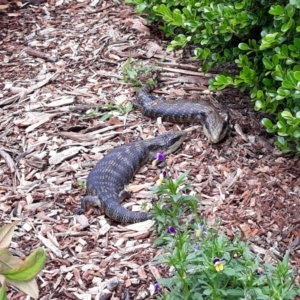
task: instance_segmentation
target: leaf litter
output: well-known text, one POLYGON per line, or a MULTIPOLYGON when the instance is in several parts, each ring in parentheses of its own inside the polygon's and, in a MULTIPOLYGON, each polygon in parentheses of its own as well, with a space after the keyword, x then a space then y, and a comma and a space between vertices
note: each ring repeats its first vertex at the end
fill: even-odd
MULTIPOLYGON (((159 70, 143 77, 143 82, 152 77, 173 85, 157 92, 178 97, 194 97, 207 89, 208 80, 221 70, 214 70, 207 75, 197 71, 201 65, 184 52, 165 53, 167 43, 158 33, 145 26, 146 20, 136 15, 131 7, 112 1, 85 1, 47 0, 33 7, 34 1, 20 5, 20 2, 2 0, 0 4, 1 25, 0 55, 1 59, 0 108, 0 207, 2 224, 21 219, 10 249, 19 255, 27 255, 39 245, 47 250, 47 264, 38 277, 40 299, 130 299, 155 299, 148 290, 150 284, 167 274, 165 269, 151 265, 151 259, 157 255, 157 249, 153 247, 152 221, 128 225, 114 223, 96 210, 81 216, 73 216, 73 210, 79 206, 84 193, 83 183, 92 167, 109 151, 117 146, 134 140, 139 136, 146 138, 171 130, 187 129, 189 136, 179 151, 167 157, 173 179, 187 169, 193 192, 202 200, 198 213, 205 216, 209 225, 221 218, 221 226, 229 238, 237 233, 250 242, 252 251, 263 257, 271 252, 280 259, 288 249, 291 253, 291 263, 300 268, 300 230, 298 212, 300 193, 300 162, 298 157, 281 155, 272 144, 275 137, 267 135, 260 124, 262 114, 253 111, 247 97, 234 90, 228 90, 209 96, 214 105, 225 107, 230 112, 231 133, 221 144, 213 145, 208 143, 199 126, 188 126, 165 123, 160 120, 149 120, 136 109, 125 116, 115 111, 105 122, 98 121, 109 103, 118 105, 125 100, 134 101, 135 91, 132 85, 120 82, 124 79, 123 67, 128 58, 141 60, 146 67, 156 65, 159 70)), ((130 209, 139 210, 142 203, 154 199, 149 187, 154 185, 160 171, 148 164, 141 168, 128 188, 134 195, 122 205, 130 209)), ((25 295, 13 289, 8 294, 9 299, 25 299, 25 295)))

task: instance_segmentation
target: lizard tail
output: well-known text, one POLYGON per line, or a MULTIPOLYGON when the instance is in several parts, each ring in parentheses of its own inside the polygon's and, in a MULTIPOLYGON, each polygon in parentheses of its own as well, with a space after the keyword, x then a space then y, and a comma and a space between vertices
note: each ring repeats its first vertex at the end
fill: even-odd
POLYGON ((128 210, 122 206, 117 202, 114 200, 106 200, 104 203, 104 211, 107 216, 115 221, 122 223, 135 223, 145 221, 151 219, 151 217, 150 213, 144 212, 135 212, 128 210))

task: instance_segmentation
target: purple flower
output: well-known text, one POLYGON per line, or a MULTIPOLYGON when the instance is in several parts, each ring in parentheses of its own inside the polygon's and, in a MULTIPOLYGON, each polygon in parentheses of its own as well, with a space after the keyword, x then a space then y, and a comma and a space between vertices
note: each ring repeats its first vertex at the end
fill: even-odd
POLYGON ((260 276, 264 273, 263 270, 264 269, 258 268, 256 271, 256 275, 259 276, 260 276))
POLYGON ((157 166, 157 164, 163 161, 164 161, 165 157, 165 156, 164 152, 159 152, 156 154, 156 158, 157 159, 153 160, 152 164, 153 166, 157 166))
POLYGON ((160 285, 157 283, 155 283, 154 286, 154 291, 155 293, 158 292, 159 288, 160 290, 160 285))
POLYGON ((176 230, 173 226, 169 226, 168 229, 168 233, 172 235, 175 235, 176 234, 176 230))
POLYGON ((156 157, 156 161, 159 162, 160 162, 164 161, 165 157, 164 152, 160 152, 158 153, 157 153, 156 157))
POLYGON ((153 295, 158 292, 159 288, 160 290, 160 285, 157 283, 153 284, 152 284, 149 286, 150 294, 153 295))
POLYGON ((224 262, 226 259, 224 258, 214 258, 213 260, 213 264, 216 265, 216 264, 224 262))
POLYGON ((195 245, 193 248, 196 253, 200 248, 200 245, 195 245))
POLYGON ((205 229, 206 229, 204 225, 197 224, 197 229, 195 231, 196 236, 199 237, 204 237, 204 239, 207 235, 207 232, 206 234, 205 229))
POLYGON ((198 224, 198 226, 197 224, 198 228, 201 232, 205 231, 205 226, 203 225, 198 224))

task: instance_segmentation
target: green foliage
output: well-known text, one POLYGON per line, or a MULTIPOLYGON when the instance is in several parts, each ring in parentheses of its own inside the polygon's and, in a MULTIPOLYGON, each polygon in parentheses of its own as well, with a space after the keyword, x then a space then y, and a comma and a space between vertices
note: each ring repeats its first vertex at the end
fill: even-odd
POLYGON ((88 116, 96 116, 101 115, 100 121, 104 121, 110 118, 115 113, 123 115, 123 114, 127 114, 133 109, 133 105, 132 104, 125 100, 125 101, 119 104, 115 104, 111 103, 105 104, 101 110, 100 112, 100 109, 98 107, 94 109, 89 109, 86 114, 88 116), (104 114, 103 112, 104 110, 104 114))
MULTIPOLYGON (((273 124, 271 120, 264 118, 262 121, 267 131, 271 133, 275 132, 279 135, 275 144, 280 147, 283 153, 287 153, 291 152, 291 147, 288 143, 286 138, 287 136, 289 141, 300 141, 300 112, 299 110, 294 117, 291 112, 287 110, 285 110, 278 115, 278 120, 276 124, 273 124)), ((300 143, 296 143, 296 150, 299 155, 300 153, 300 143)))
MULTIPOLYGON (((179 226, 179 217, 185 212, 190 209, 196 214, 197 208, 198 198, 194 196, 182 194, 190 187, 185 184, 187 173, 187 171, 181 175, 174 181, 170 178, 166 176, 164 186, 157 186, 151 189, 152 191, 156 193, 160 196, 158 201, 153 204, 154 217, 156 222, 155 223, 156 229, 159 234, 166 232, 166 230, 170 225, 175 227, 179 226), (180 192, 178 188, 182 188, 180 192)), ((158 243, 159 239, 155 242, 158 243)))
POLYGON ((135 86, 141 86, 143 82, 139 79, 144 77, 148 77, 152 78, 154 76, 150 75, 157 70, 157 67, 153 65, 144 65, 146 64, 142 61, 138 60, 133 60, 130 58, 128 58, 124 65, 122 69, 123 77, 121 83, 130 83, 134 85, 135 86))
POLYGON ((129 102, 125 101, 120 104, 117 105, 112 103, 106 104, 104 108, 107 110, 109 110, 108 112, 104 113, 100 119, 100 121, 104 121, 109 118, 113 115, 113 111, 115 111, 121 114, 126 114, 130 112, 133 108, 133 107, 132 103, 127 103, 129 102))
POLYGON ((85 181, 81 181, 79 182, 78 183, 78 188, 81 189, 85 189, 86 186, 85 181))
POLYGON ((191 300, 195 299, 230 300, 240 299, 249 300, 267 299, 278 300, 285 300, 292 299, 300 293, 300 287, 295 285, 296 272, 289 265, 289 253, 287 252, 282 261, 269 257, 264 258, 268 261, 263 261, 249 250, 249 245, 245 242, 241 242, 237 235, 231 242, 216 226, 209 229, 199 217, 195 208, 194 197, 189 198, 186 193, 189 189, 186 183, 186 172, 176 180, 168 179, 160 186, 156 187, 155 191, 158 195, 160 204, 167 200, 167 204, 178 205, 180 201, 184 207, 174 209, 178 214, 170 214, 167 209, 158 211, 160 215, 156 215, 157 208, 154 213, 159 231, 156 244, 164 245, 160 251, 161 255, 154 260, 154 264, 163 264, 169 267, 170 277, 158 279, 158 284, 164 287, 161 291, 161 295, 157 299, 171 300, 176 299, 191 300), (190 206, 191 210, 187 218, 183 218, 182 212, 190 206), (164 220, 168 224, 163 224, 164 220), (181 202, 186 199, 185 203, 181 202))
POLYGON ((229 0, 173 0, 169 1, 161 0, 126 0, 135 5, 138 13, 147 13, 150 21, 164 21, 160 27, 168 37, 172 38, 167 50, 171 50, 191 44, 196 45, 195 58, 203 60, 202 71, 207 71, 216 65, 234 61, 240 70, 238 75, 220 74, 210 82, 210 88, 220 90, 230 86, 249 91, 255 105, 255 109, 278 114, 278 122, 272 125, 264 121, 267 131, 278 135, 277 145, 285 152, 295 152, 300 155, 299 149, 300 147, 299 126, 297 114, 300 110, 300 6, 299 1, 293 0, 288 1, 242 0, 237 1, 229 0), (287 120, 284 111, 289 111, 291 115, 287 120), (294 123, 290 124, 291 117, 294 123))
POLYGON ((34 250, 24 261, 13 255, 6 249, 9 245, 11 241, 13 234, 14 228, 19 221, 12 222, 13 223, 0 227, 0 281, 2 285, 0 289, 0 299, 6 299, 6 285, 7 283, 14 286, 18 288, 27 294, 34 299, 38 299, 38 289, 37 284, 35 280, 36 275, 41 271, 44 266, 46 259, 46 255, 45 251, 41 248, 34 250))

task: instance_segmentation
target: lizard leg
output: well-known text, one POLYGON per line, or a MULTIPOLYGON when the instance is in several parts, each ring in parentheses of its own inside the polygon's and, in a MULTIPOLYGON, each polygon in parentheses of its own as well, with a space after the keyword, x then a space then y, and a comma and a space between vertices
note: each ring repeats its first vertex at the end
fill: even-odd
POLYGON ((119 203, 120 203, 126 199, 129 199, 131 197, 131 193, 127 191, 124 190, 120 192, 119 195, 119 203))
POLYGON ((99 207, 97 208, 101 209, 101 202, 98 197, 99 196, 95 196, 87 195, 82 200, 81 204, 81 208, 75 210, 74 213, 75 214, 84 214, 89 206, 99 207))

